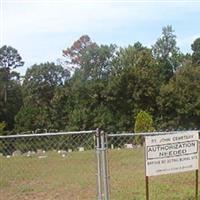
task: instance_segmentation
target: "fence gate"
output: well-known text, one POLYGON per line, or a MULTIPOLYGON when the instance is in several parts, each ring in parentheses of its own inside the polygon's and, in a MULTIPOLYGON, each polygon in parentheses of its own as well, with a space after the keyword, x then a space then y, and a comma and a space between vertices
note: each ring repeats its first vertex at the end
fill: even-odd
POLYGON ((0 199, 15 200, 33 200, 31 199, 41 200, 45 199, 52 200, 76 200, 80 199, 83 200, 96 199, 97 194, 95 185, 96 183, 96 161, 94 149, 95 149, 95 143, 94 139, 96 134, 96 130, 90 130, 92 131, 70 132, 47 133, 11 135, 9 136, 0 136, 0 199))
MULTIPOLYGON (((145 164, 144 162, 145 158, 143 142, 146 135, 163 135, 175 133, 182 133, 178 131, 172 132, 145 133, 140 134, 130 133, 112 134, 108 134, 107 137, 108 142, 106 142, 108 148, 109 172, 110 176, 109 181, 110 189, 109 187, 110 195, 110 199, 117 200, 129 199, 136 200, 146 200, 145 181, 145 164)), ((195 184, 199 185, 200 182, 196 183, 195 175, 195 171, 189 171, 187 172, 177 173, 158 176, 154 177, 155 176, 149 177, 150 185, 149 184, 150 196, 149 200, 178 200, 195 199, 195 184)))

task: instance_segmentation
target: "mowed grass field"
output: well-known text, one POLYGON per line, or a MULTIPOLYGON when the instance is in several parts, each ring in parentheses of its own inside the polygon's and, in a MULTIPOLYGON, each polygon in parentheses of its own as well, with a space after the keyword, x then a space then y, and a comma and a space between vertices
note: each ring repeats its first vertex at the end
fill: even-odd
MULTIPOLYGON (((96 199, 96 158, 95 151, 87 151, 83 152, 74 152, 70 153, 65 157, 63 157, 56 152, 48 152, 44 155, 48 157, 39 159, 38 156, 31 157, 19 156, 8 158, 1 156, 0 159, 0 199, 3 200, 92 200, 96 199)), ((110 200, 145 200, 145 188, 144 165, 144 155, 143 148, 133 149, 109 150, 108 154, 109 158, 110 178, 110 200)), ((154 177, 150 177, 149 181, 150 187, 150 200, 194 200, 195 192, 195 172, 188 172, 186 173, 182 173, 169 175, 165 175, 154 177)))

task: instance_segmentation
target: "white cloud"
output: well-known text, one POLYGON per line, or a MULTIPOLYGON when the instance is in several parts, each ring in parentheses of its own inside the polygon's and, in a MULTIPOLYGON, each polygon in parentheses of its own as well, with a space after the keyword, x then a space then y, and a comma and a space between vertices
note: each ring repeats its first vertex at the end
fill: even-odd
POLYGON ((151 5, 149 6, 144 4, 122 3, 114 4, 116 3, 88 3, 74 4, 69 1, 62 1, 56 4, 55 1, 51 0, 52 1, 41 1, 44 3, 5 3, 4 7, 4 30, 6 39, 11 38, 15 35, 28 35, 32 33, 38 34, 53 33, 59 33, 66 32, 68 33, 91 29, 95 29, 97 31, 102 31, 102 27, 105 30, 111 28, 118 28, 125 23, 130 22, 134 24, 144 21, 160 20, 164 17, 161 12, 157 12, 157 8, 151 5), (55 2, 53 3, 45 3, 43 2, 55 2))
POLYGON ((186 4, 187 8, 179 4, 133 3, 128 1, 115 3, 114 1, 106 1, 92 0, 88 1, 74 0, 75 1, 53 0, 3 0, 3 35, 4 43, 12 46, 18 49, 21 53, 25 61, 28 61, 28 63, 43 62, 47 60, 54 61, 59 57, 61 57, 61 50, 66 47, 70 46, 73 42, 75 40, 83 34, 90 34, 94 40, 103 43, 113 38, 115 39, 114 43, 122 43, 128 39, 126 38, 137 37, 137 39, 146 41, 148 44, 152 44, 152 34, 155 41, 159 35, 157 34, 161 32, 160 27, 171 23, 178 18, 180 20, 184 19, 184 15, 189 16, 190 13, 199 11, 200 6, 193 6, 186 4), (154 24, 159 24, 159 29, 155 29, 154 24), (148 27, 152 25, 148 31, 145 27, 148 27), (141 39, 142 36, 146 38, 141 39))
MULTIPOLYGON (((124 23, 131 22, 130 27, 131 26, 146 18, 140 13, 146 13, 149 8, 140 5, 136 7, 124 5, 120 6, 119 4, 113 6, 113 4, 74 4, 65 2, 67 3, 50 4, 48 3, 4 3, 3 17, 4 17, 3 31, 4 35, 4 43, 12 45, 20 50, 24 54, 24 58, 31 60, 34 62, 36 59, 41 60, 48 54, 53 54, 50 51, 54 52, 54 48, 61 47, 61 42, 63 46, 69 45, 82 34, 89 33, 98 33, 104 35, 108 33, 112 34, 120 30, 124 23), (64 39, 62 42, 58 37, 64 39), (55 37, 57 41, 54 40, 55 37)), ((53 59, 55 60, 55 55, 53 59)))

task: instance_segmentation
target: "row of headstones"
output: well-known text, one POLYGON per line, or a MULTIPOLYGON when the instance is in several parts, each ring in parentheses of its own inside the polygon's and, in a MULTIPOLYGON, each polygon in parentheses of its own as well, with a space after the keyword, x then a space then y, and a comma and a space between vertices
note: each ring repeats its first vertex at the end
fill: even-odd
MULTIPOLYGON (((141 145, 127 144, 129 143, 125 144, 122 146, 126 149, 132 149, 136 148, 141 147, 141 145)), ((111 144, 110 148, 111 146, 111 149, 118 149, 118 150, 122 148, 118 147, 115 148, 114 144, 111 144)))
MULTIPOLYGON (((8 155, 5 157, 10 158, 11 156, 15 156, 24 155, 28 157, 31 157, 37 154, 38 156, 39 154, 39 158, 42 158, 47 156, 43 156, 41 155, 46 153, 46 151, 44 150, 39 150, 41 149, 37 150, 37 152, 33 151, 29 151, 26 153, 22 154, 21 151, 17 150, 12 153, 12 155, 8 155)), ((136 148, 142 146, 140 145, 128 144, 128 142, 126 145, 125 143, 123 147, 127 149, 131 149, 136 148)), ((66 150, 58 150, 57 153, 62 155, 62 157, 65 157, 67 154, 67 152, 69 153, 73 151, 72 149, 68 149, 66 152, 66 150)), ((84 147, 78 147, 78 151, 82 152, 84 151, 84 147)), ((115 148, 114 144, 111 144, 111 149, 115 149, 115 148)), ((116 147, 117 150, 121 149, 120 147, 116 147)), ((1 154, 0 152, 0 156, 3 156, 2 152, 1 154)))
MULTIPOLYGON (((9 158, 13 156, 18 156, 22 155, 28 157, 32 157, 36 155, 39 157, 37 158, 44 158, 48 156, 44 154, 47 152, 44 150, 39 149, 39 150, 36 151, 38 152, 34 151, 29 151, 25 153, 23 153, 19 150, 14 151, 11 155, 8 155, 5 157, 9 158)), ((62 157, 64 157, 68 154, 66 153, 69 153, 73 151, 72 149, 68 149, 68 151, 64 150, 58 150, 57 153, 62 155, 62 157)), ((84 147, 78 147, 78 151, 82 152, 84 151, 84 147)), ((1 154, 0 152, 0 156, 3 156, 2 152, 1 154)), ((54 151, 56 151, 55 149, 54 151)))
MULTIPOLYGON (((73 150, 72 149, 68 149, 68 151, 64 150, 58 150, 57 152, 59 155, 60 153, 62 157, 66 157, 67 153, 71 153, 73 150)), ((78 151, 83 152, 84 151, 84 147, 78 147, 78 151)))

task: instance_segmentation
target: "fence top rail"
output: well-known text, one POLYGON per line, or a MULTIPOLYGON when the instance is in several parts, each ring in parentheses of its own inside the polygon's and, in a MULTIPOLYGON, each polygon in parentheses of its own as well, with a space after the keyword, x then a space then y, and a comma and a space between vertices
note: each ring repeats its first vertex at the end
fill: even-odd
POLYGON ((39 133, 35 134, 37 133, 29 134, 22 134, 10 135, 0 136, 0 139, 12 138, 16 138, 31 137, 35 137, 50 136, 68 135, 74 135, 85 134, 89 134, 96 133, 96 130, 91 130, 87 131, 80 131, 64 132, 60 132, 44 133, 39 133))
POLYGON ((147 136, 162 135, 171 134, 184 133, 191 132, 189 133, 193 132, 197 132, 199 133, 200 131, 198 130, 193 130, 189 131, 173 131, 157 132, 151 132, 137 133, 129 132, 131 133, 126 133, 112 134, 108 134, 108 137, 116 137, 131 136, 147 136))

